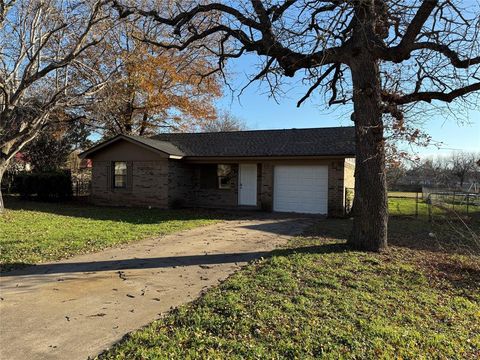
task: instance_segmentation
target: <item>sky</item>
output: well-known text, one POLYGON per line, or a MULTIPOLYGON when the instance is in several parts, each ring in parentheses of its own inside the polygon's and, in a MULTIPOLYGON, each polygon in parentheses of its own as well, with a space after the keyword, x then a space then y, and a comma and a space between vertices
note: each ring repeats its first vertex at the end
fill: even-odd
MULTIPOLYGON (((343 126, 352 126, 353 124, 350 119, 351 107, 346 105, 333 109, 324 108, 322 99, 318 96, 308 100, 298 109, 295 104, 304 94, 307 88, 297 81, 285 86, 286 94, 282 95, 279 103, 269 96, 267 85, 256 83, 251 84, 240 96, 232 94, 230 90, 226 90, 224 96, 219 103, 220 107, 228 111, 244 121, 249 129, 274 129, 343 126)), ((465 110, 460 124, 455 120, 441 114, 427 115, 422 130, 431 135, 434 142, 439 143, 440 149, 434 146, 414 148, 407 147, 409 151, 414 152, 421 157, 432 157, 448 155, 452 151, 480 152, 480 103, 477 110, 465 110)), ((243 58, 235 61, 230 79, 231 87, 237 90, 242 88, 247 82, 247 74, 253 71, 254 62, 253 58, 243 58)))

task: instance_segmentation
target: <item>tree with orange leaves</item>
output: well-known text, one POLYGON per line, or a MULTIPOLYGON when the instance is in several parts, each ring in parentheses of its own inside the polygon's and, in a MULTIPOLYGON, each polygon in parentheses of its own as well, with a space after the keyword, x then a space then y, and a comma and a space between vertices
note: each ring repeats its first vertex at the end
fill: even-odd
POLYGON ((215 100, 221 96, 220 77, 214 74, 216 65, 203 46, 187 52, 154 48, 139 40, 144 32, 150 31, 147 23, 134 21, 124 24, 111 36, 102 55, 104 64, 110 67, 116 64, 119 68, 117 76, 111 79, 109 85, 96 95, 98 99, 93 106, 86 108, 92 127, 104 136, 108 136, 120 133, 135 135, 149 135, 164 131, 193 131, 203 127, 205 123, 211 123, 216 120, 215 100))

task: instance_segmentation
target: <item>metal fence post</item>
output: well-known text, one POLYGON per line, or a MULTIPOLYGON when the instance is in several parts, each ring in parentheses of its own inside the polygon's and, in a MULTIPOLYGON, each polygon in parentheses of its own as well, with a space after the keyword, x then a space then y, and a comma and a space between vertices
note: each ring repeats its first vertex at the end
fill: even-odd
POLYGON ((415 217, 418 218, 418 208, 419 194, 420 193, 416 192, 416 204, 415 213, 415 217))
POLYGON ((432 222, 432 201, 430 201, 432 200, 428 201, 428 218, 429 220, 427 221, 432 222))
POLYGON ((468 217, 469 211, 469 193, 467 193, 466 199, 467 203, 466 208, 466 213, 468 217))

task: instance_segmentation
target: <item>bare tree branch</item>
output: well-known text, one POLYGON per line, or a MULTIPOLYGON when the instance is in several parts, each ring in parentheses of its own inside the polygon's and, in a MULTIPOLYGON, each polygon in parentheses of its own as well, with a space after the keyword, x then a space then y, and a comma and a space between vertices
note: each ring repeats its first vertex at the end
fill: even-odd
POLYGON ((475 91, 480 91, 480 82, 460 88, 458 88, 447 93, 445 92, 437 92, 433 91, 427 92, 418 92, 402 96, 398 96, 390 94, 386 94, 382 95, 383 100, 394 103, 398 105, 403 105, 416 102, 422 101, 430 103, 434 100, 444 101, 449 103, 460 97, 464 96, 475 91))

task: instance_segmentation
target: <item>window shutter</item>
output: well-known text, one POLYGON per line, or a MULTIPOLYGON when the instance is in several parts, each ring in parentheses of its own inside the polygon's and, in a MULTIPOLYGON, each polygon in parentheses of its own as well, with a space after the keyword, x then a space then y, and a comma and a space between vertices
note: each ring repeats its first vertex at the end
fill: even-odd
POLYGON ((113 186, 112 179, 112 165, 111 163, 107 163, 106 168, 106 185, 107 191, 111 191, 113 186))
POLYGON ((131 161, 127 162, 127 181, 126 188, 131 191, 133 187, 133 163, 134 162, 131 161))

